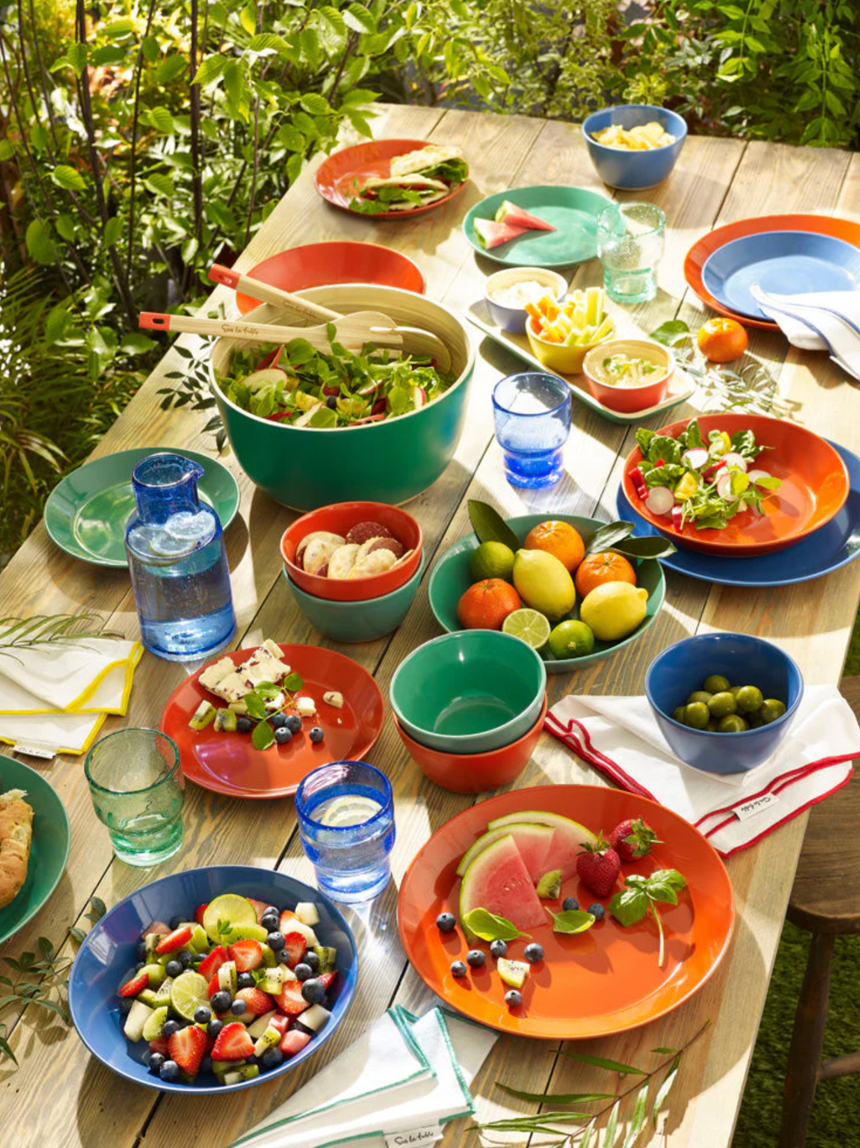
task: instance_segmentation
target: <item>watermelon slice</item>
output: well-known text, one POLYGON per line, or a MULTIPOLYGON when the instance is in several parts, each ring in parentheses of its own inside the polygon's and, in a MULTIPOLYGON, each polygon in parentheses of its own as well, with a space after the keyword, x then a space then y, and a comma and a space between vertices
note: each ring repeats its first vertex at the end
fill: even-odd
POLYGON ((457 869, 457 876, 463 876, 479 853, 501 837, 508 835, 513 837, 525 865, 532 879, 535 883, 544 875, 548 867, 546 863, 553 835, 553 828, 535 823, 513 823, 483 834, 464 855, 457 869))
POLYGON ((505 917, 522 930, 546 924, 547 916, 535 892, 533 882, 512 836, 508 834, 495 841, 477 855, 462 878, 459 902, 460 923, 471 910, 481 907, 492 913, 505 917))
POLYGON ((527 233, 529 228, 514 225, 506 221, 499 221, 477 218, 474 221, 474 229, 482 246, 488 250, 504 244, 527 233))
POLYGON ((554 226, 542 219, 528 212, 509 200, 505 200, 498 209, 495 216, 496 222, 505 222, 511 225, 527 229, 550 231, 557 230, 554 226))
POLYGON ((595 843, 596 836, 584 826, 570 818, 544 811, 522 811, 493 820, 487 827, 491 831, 515 824, 532 822, 548 826, 553 829, 553 836, 546 859, 547 867, 561 870, 562 882, 576 874, 576 858, 584 843, 595 843))

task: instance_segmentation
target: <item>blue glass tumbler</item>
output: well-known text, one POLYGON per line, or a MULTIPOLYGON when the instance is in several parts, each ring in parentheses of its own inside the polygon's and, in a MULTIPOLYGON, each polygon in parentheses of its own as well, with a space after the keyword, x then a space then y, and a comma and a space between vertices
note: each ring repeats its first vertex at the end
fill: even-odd
POLYGON ((503 450, 506 479, 514 486, 538 490, 553 487, 563 474, 562 449, 569 435, 571 423, 571 396, 568 384, 559 377, 539 372, 526 372, 507 376, 497 384, 493 392, 493 405, 496 437, 503 450))

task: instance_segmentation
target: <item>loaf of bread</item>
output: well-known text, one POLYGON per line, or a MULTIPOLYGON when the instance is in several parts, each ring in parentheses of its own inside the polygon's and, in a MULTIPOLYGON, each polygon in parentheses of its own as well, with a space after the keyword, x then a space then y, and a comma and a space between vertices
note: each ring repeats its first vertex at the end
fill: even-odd
POLYGON ((7 906, 20 892, 27 875, 32 836, 33 808, 22 799, 27 795, 24 790, 11 790, 0 794, 0 908, 7 906))

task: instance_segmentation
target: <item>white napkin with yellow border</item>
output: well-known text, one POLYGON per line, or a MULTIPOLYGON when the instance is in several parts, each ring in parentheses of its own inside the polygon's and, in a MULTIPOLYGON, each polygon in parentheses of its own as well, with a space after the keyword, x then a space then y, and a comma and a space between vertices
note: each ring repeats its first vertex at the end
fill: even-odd
POLYGON ((143 647, 139 642, 105 637, 66 639, 33 646, 0 650, 0 715, 16 715, 125 713, 132 684, 134 670, 142 655, 143 647))

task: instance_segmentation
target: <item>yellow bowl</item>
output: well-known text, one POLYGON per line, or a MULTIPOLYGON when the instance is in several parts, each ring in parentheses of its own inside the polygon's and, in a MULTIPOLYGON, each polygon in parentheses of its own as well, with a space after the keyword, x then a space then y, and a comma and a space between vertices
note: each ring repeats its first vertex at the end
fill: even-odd
POLYGON ((533 331, 534 319, 530 317, 526 325, 526 332, 532 352, 544 367, 559 374, 568 375, 582 373, 584 356, 593 348, 610 340, 615 336, 615 322, 610 320, 610 329, 605 337, 595 342, 579 345, 570 345, 551 342, 542 338, 533 331))

